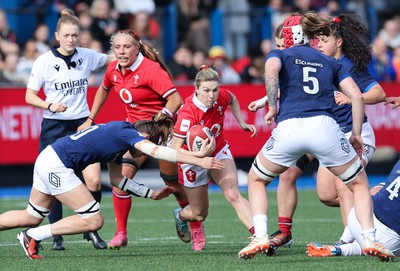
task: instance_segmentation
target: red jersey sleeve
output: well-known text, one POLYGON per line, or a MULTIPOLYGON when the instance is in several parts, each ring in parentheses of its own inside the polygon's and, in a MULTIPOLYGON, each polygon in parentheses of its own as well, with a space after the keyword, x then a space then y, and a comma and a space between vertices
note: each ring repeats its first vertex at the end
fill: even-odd
MULTIPOLYGON (((147 79, 148 77, 148 85, 156 92, 165 99, 170 95, 175 92, 177 91, 172 81, 167 72, 163 69, 162 68, 159 63, 153 61, 152 67, 151 69, 147 69, 148 74, 147 79)), ((150 61, 152 60, 147 60, 150 61)))
POLYGON ((116 59, 115 61, 113 61, 108 65, 105 73, 103 77, 103 81, 102 84, 104 87, 104 88, 108 89, 108 90, 112 88, 114 84, 112 82, 112 74, 116 67, 118 62, 116 59))

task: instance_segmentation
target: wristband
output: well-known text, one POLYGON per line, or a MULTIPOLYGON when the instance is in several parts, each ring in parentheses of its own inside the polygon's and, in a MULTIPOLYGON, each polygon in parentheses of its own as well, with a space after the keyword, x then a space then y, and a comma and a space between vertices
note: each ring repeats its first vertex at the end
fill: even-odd
POLYGON ((88 119, 92 120, 93 123, 94 121, 94 119, 89 116, 88 115, 88 119))
POLYGON ((175 118, 175 114, 170 110, 168 108, 164 107, 161 112, 166 115, 167 115, 173 119, 175 118))
POLYGON ((53 103, 51 103, 47 106, 49 107, 47 108, 49 112, 54 113, 56 113, 50 109, 50 108, 53 103))

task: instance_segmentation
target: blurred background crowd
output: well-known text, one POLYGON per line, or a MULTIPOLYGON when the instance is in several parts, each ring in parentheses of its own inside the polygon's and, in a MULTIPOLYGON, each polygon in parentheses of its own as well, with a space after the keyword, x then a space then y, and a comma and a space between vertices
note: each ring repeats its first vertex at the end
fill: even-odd
MULTIPOLYGON (((81 23, 80 46, 103 52, 110 51, 110 36, 118 29, 131 29, 156 47, 171 73, 177 85, 191 83, 200 65, 210 62, 220 74, 223 84, 252 83, 263 82, 264 59, 267 53, 275 47, 273 35, 276 27, 291 13, 295 11, 305 12, 313 10, 324 16, 332 16, 342 13, 355 13, 369 28, 373 58, 369 66, 370 72, 379 81, 400 83, 400 1, 375 0, 88 0, 84 1, 70 0, 56 0, 52 1, 40 0, 1 0, 0 5, 0 86, 22 86, 26 85, 34 60, 41 54, 49 50, 54 44, 54 34, 60 11, 64 8, 72 8, 81 23)), ((91 75, 90 84, 95 86, 101 83, 103 70, 91 75)))

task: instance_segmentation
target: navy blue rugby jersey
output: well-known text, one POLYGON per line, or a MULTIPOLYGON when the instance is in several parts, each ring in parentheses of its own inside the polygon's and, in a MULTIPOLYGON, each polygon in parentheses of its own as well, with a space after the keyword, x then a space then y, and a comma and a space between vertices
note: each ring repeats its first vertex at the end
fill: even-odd
POLYGON ((308 45, 299 45, 283 50, 273 50, 267 55, 267 59, 274 57, 281 59, 282 67, 279 75, 280 91, 279 112, 277 122, 292 118, 303 118, 321 115, 326 115, 336 119, 333 113, 334 99, 334 93, 341 81, 350 76, 346 69, 335 59, 325 55, 308 45))
POLYGON ((380 221, 400 235, 400 199, 399 195, 400 191, 400 159, 395 165, 392 170, 387 179, 384 186, 377 194, 372 197, 373 201, 373 207, 375 215, 380 221))
MULTIPOLYGON (((364 93, 370 90, 374 86, 378 83, 372 76, 367 68, 361 71, 357 71, 357 70, 352 60, 351 60, 344 55, 338 59, 342 64, 348 71, 362 92, 364 93)), ((334 114, 336 115, 339 125, 341 129, 344 133, 350 132, 352 129, 352 105, 348 104, 339 106, 340 105, 335 104, 334 109, 334 114)), ((367 117, 368 116, 364 115, 364 122, 367 122, 367 117)))
POLYGON ((114 161, 117 163, 122 163, 122 155, 127 151, 132 148, 135 143, 147 139, 138 133, 132 124, 128 122, 115 121, 105 124, 94 125, 82 131, 70 136, 66 136, 59 139, 51 145, 65 166, 76 171, 81 171, 91 164, 98 162, 107 162, 114 161))

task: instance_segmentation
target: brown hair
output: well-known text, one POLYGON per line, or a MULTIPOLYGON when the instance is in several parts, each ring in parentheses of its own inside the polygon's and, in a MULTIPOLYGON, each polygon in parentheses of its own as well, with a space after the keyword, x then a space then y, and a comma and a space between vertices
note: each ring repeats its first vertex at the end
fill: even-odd
POLYGON ((57 26, 57 32, 58 32, 62 24, 69 24, 76 25, 79 27, 80 27, 80 23, 79 19, 75 16, 72 10, 68 9, 63 9, 60 14, 61 14, 61 16, 58 21, 57 26))
POLYGON ((220 77, 218 73, 210 66, 206 65, 202 65, 199 70, 199 71, 196 75, 194 84, 197 89, 199 88, 201 83, 204 82, 211 81, 215 81, 220 82, 220 77))
POLYGON ((141 120, 137 121, 134 125, 136 129, 140 132, 149 134, 149 141, 150 141, 156 144, 162 145, 166 145, 166 144, 173 134, 174 120, 168 116, 160 112, 153 117, 153 120, 141 120))
POLYGON ((112 47, 114 46, 114 43, 116 36, 121 36, 125 35, 130 37, 133 45, 139 48, 140 52, 146 57, 156 62, 158 62, 162 69, 163 69, 167 72, 171 79, 173 79, 172 78, 167 68, 163 62, 161 60, 159 56, 159 52, 150 44, 146 42, 141 40, 140 36, 138 35, 133 31, 129 29, 125 30, 121 30, 115 33, 111 36, 110 42, 112 47))
POLYGON ((283 23, 279 25, 278 26, 275 30, 274 34, 274 38, 275 37, 279 39, 282 39, 283 38, 282 33, 283 23))

